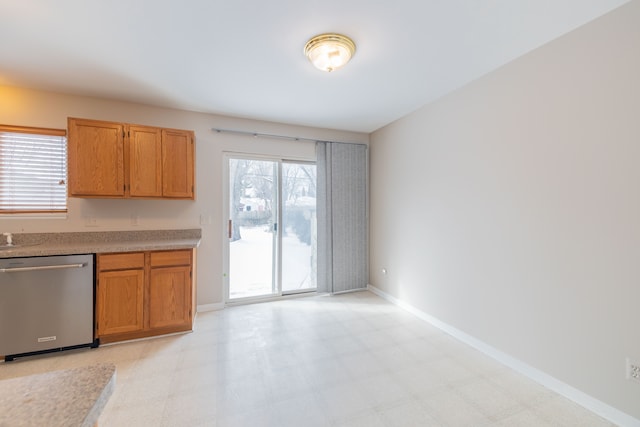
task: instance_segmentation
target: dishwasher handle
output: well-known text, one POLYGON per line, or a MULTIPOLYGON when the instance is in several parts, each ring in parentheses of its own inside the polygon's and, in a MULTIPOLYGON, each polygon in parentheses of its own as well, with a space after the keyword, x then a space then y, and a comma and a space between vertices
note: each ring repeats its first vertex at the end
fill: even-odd
POLYGON ((74 264, 70 264, 50 265, 38 266, 24 267, 20 267, 0 268, 0 273, 25 272, 34 271, 53 270, 66 269, 77 268, 81 268, 87 266, 87 263, 78 263, 74 264))

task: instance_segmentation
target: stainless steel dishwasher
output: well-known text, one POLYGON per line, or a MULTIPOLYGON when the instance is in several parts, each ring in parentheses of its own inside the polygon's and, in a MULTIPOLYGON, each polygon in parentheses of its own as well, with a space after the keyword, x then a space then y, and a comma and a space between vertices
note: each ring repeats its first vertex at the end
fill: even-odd
POLYGON ((81 347, 97 347, 97 342, 94 338, 94 255, 79 255, 51 256, 0 259, 0 355, 4 356, 5 361, 10 361, 17 357, 81 347))

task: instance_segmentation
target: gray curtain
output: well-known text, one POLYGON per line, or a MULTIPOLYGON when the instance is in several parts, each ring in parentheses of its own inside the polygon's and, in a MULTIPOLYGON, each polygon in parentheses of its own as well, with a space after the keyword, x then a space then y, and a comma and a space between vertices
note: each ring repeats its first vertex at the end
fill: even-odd
POLYGON ((318 288, 319 292, 337 293, 366 288, 368 281, 368 244, 367 179, 367 149, 366 145, 325 142, 318 142, 316 147, 317 151, 317 176, 318 288))

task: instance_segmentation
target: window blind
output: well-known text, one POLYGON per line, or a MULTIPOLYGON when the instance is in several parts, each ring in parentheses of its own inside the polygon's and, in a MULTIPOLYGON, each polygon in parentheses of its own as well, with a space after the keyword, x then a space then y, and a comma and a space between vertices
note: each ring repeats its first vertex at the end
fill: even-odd
POLYGON ((29 128, 0 126, 0 214, 21 213, 67 212, 67 187, 66 183, 67 175, 66 131, 53 129, 29 128))
POLYGON ((366 145, 323 142, 318 142, 316 146, 317 158, 317 216, 318 278, 317 287, 319 292, 340 293, 366 288, 368 281, 368 256, 367 149, 366 145))

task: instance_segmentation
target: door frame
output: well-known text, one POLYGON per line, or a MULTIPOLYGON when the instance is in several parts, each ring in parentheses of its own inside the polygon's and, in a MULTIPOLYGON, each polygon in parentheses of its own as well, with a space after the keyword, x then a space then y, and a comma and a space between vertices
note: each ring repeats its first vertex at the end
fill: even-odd
POLYGON ((317 290, 310 290, 294 291, 283 293, 281 272, 282 268, 282 211, 281 207, 282 201, 282 163, 306 163, 315 164, 317 159, 302 158, 291 156, 284 157, 275 155, 229 151, 223 151, 223 176, 222 207, 223 211, 222 232, 222 242, 223 248, 222 252, 223 264, 223 293, 225 306, 234 305, 300 296, 306 294, 314 294, 317 290), (229 161, 233 159, 271 161, 277 164, 277 185, 275 189, 276 193, 276 221, 277 227, 273 253, 275 257, 273 279, 276 290, 273 294, 230 299, 230 258, 229 225, 230 215, 229 161))

